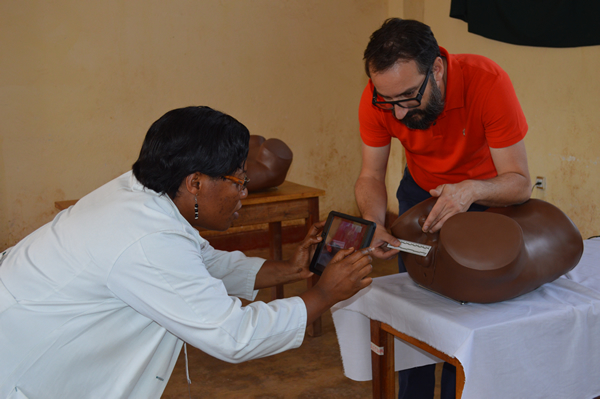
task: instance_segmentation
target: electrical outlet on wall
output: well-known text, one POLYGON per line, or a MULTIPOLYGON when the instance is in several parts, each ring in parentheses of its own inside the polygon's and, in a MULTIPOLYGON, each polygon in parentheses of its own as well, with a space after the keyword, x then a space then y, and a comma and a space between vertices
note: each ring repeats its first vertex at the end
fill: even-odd
POLYGON ((538 176, 537 178, 536 176, 535 187, 539 189, 544 190, 546 189, 546 178, 544 177, 538 176))

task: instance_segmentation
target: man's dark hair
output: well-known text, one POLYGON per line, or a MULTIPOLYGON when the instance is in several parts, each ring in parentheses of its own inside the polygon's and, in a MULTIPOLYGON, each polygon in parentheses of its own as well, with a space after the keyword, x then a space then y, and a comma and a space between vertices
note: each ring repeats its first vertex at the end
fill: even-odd
POLYGON ((145 137, 138 160, 133 164, 133 174, 144 186, 162 194, 167 194, 174 199, 181 184, 188 175, 197 172, 215 178, 231 174, 242 168, 247 157, 249 146, 249 132, 247 128, 231 116, 205 106, 193 106, 170 111, 152 124, 145 137))
POLYGON ((386 20, 380 28, 371 35, 370 40, 364 53, 365 68, 367 75, 371 78, 371 72, 384 72, 400 60, 405 61, 415 60, 419 73, 424 74, 440 54, 439 46, 429 26, 414 20, 405 20, 398 18, 391 18, 386 20))

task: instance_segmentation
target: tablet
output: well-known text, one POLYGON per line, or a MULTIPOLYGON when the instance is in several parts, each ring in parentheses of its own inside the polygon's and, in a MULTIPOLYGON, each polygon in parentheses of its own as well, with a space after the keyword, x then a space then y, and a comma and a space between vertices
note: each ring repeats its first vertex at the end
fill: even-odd
POLYGON ((310 271, 316 274, 321 275, 326 266, 339 250, 352 247, 356 249, 364 248, 370 245, 375 230, 376 224, 373 222, 341 213, 332 211, 328 217, 322 233, 323 240, 318 244, 310 265, 310 271))

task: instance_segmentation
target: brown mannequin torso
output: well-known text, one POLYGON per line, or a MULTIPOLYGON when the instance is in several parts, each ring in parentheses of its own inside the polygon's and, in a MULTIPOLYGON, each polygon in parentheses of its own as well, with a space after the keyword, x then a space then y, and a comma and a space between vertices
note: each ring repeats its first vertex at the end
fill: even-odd
POLYGON ((583 252, 583 243, 578 229, 562 211, 549 203, 532 198, 523 204, 500 208, 490 208, 484 212, 461 213, 449 218, 438 233, 423 233, 421 229, 425 219, 436 202, 436 198, 431 198, 412 208, 397 219, 391 227, 394 237, 433 246, 427 257, 402 252, 401 256, 411 278, 424 287, 458 301, 485 303, 497 302, 516 297, 531 291, 545 283, 553 281, 576 266, 583 252))
POLYGON ((281 185, 285 180, 288 171, 293 159, 293 154, 290 148, 282 141, 278 139, 266 139, 258 135, 250 135, 249 153, 246 165, 246 171, 247 175, 250 180, 247 186, 249 192, 261 190, 281 185))

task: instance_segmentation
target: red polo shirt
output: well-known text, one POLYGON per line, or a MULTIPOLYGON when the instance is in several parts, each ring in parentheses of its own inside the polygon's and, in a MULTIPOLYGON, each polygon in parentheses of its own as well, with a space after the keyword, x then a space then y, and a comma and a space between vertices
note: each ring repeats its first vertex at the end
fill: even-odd
POLYGON ((467 179, 487 179, 498 176, 488 148, 504 148, 517 143, 525 137, 528 127, 522 110, 509 77, 496 63, 482 56, 467 54, 450 55, 446 50, 440 47, 441 55, 447 59, 447 78, 444 110, 433 125, 427 130, 409 129, 394 117, 393 113, 372 105, 373 83, 369 81, 362 95, 359 108, 360 131, 363 142, 368 146, 379 147, 390 144, 392 136, 398 138, 404 147, 410 173, 419 186, 428 191, 442 184, 460 182, 467 179))

